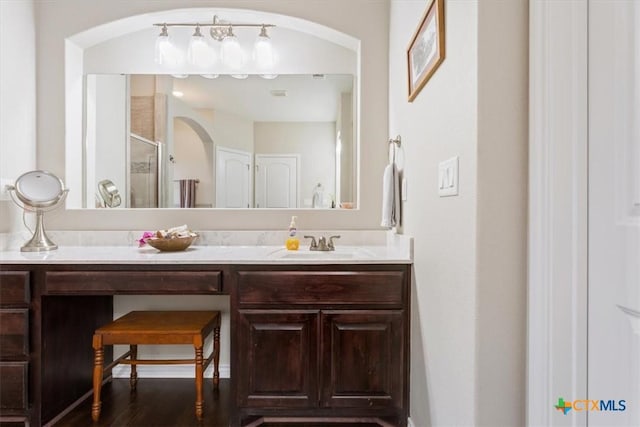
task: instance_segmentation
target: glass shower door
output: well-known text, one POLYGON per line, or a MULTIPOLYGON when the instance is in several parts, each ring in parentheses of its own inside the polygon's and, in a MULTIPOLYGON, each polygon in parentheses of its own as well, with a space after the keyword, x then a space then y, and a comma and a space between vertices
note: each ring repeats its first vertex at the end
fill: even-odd
POLYGON ((155 208, 159 207, 159 201, 162 190, 162 184, 161 180, 162 172, 161 168, 162 148, 161 143, 151 141, 138 135, 130 133, 130 194, 129 207, 134 208, 155 208))

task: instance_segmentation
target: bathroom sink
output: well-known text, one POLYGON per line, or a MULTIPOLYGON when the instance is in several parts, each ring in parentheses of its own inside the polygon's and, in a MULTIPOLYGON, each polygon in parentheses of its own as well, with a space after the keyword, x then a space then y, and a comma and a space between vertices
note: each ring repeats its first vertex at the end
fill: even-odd
POLYGON ((283 249, 276 251, 271 257, 275 259, 294 260, 339 260, 364 259, 373 257, 374 254, 367 250, 360 248, 341 248, 343 249, 332 251, 312 251, 306 250, 294 251, 290 251, 283 249))
POLYGON ((354 259, 354 253, 346 252, 322 252, 324 251, 304 252, 292 251, 284 254, 279 258, 286 259, 354 259))

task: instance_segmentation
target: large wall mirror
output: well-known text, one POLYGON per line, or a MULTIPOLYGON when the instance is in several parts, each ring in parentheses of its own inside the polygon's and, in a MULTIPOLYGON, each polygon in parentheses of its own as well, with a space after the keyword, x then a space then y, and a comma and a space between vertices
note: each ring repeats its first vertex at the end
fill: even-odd
MULTIPOLYGON (((258 69, 248 61, 245 69, 230 70, 227 64, 215 62, 204 68, 189 64, 165 66, 154 61, 154 45, 160 31, 145 15, 146 24, 139 29, 96 41, 81 33, 74 41, 85 48, 67 55, 67 126, 81 132, 67 132, 67 158, 82 158, 80 165, 67 161, 67 179, 82 185, 83 191, 68 202, 70 208, 208 208, 351 209, 356 207, 358 163, 359 44, 348 36, 306 21, 279 15, 235 10, 216 11, 216 17, 231 22, 273 23, 268 32, 277 58, 270 70, 258 69), (106 203, 99 189, 106 181, 122 201, 117 207, 106 203)), ((174 22, 209 22, 214 12, 197 10, 184 10, 173 17, 174 22)), ((186 51, 192 28, 168 27, 175 43, 186 51)), ((256 35, 239 28, 234 30, 241 44, 251 45, 256 35)), ((167 16, 155 18, 160 22, 168 22, 167 16)), ((206 40, 214 48, 216 40, 206 40)))
POLYGON ((87 192, 86 199, 97 207, 108 206, 96 190, 100 181, 109 180, 118 188, 125 208, 191 207, 196 208, 348 208, 354 199, 354 107, 353 96, 354 76, 341 74, 313 74, 268 76, 150 75, 90 74, 85 80, 85 147, 87 192))

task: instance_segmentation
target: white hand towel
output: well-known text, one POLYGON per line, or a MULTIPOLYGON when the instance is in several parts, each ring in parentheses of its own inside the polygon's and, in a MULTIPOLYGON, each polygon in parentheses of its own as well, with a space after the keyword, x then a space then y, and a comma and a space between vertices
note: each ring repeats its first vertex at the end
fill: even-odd
POLYGON ((399 181, 398 172, 395 163, 388 164, 384 170, 383 181, 382 213, 381 227, 391 228, 399 225, 400 219, 400 208, 399 185, 399 181))

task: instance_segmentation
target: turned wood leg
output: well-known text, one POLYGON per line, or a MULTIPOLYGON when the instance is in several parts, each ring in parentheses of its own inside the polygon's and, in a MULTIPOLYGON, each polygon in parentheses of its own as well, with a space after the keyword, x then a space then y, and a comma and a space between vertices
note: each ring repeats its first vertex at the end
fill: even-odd
POLYGON ((195 371, 196 395, 195 410, 197 419, 201 420, 203 416, 203 403, 204 405, 203 396, 203 348, 201 344, 195 347, 195 371))
POLYGON ((103 373, 104 353, 102 339, 102 335, 94 335, 93 338, 94 360, 93 379, 93 402, 91 410, 92 418, 94 422, 97 422, 99 418, 101 409, 101 402, 100 397, 103 373))
MULTIPOLYGON (((130 385, 131 391, 135 391, 137 386, 137 365, 132 363, 131 366, 130 381, 130 385)), ((130 358, 132 362, 137 360, 137 345, 130 345, 130 358)))
POLYGON ((213 343, 214 347, 213 352, 214 350, 214 356, 213 360, 214 364, 213 383, 214 390, 218 390, 219 386, 219 368, 220 346, 220 326, 214 327, 214 334, 213 343))

